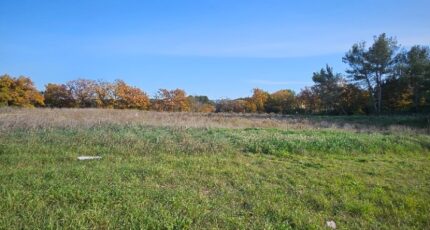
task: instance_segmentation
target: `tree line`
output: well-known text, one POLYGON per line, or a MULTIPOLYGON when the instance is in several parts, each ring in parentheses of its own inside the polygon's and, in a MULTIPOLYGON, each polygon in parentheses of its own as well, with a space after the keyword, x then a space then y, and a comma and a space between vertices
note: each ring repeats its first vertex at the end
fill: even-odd
POLYGON ((313 74, 312 78, 314 85, 303 89, 298 93, 288 89, 283 89, 272 93, 256 88, 250 97, 212 101, 206 96, 188 96, 183 89, 160 89, 153 98, 149 98, 147 94, 139 88, 131 86, 119 79, 114 82, 97 81, 85 79, 72 80, 64 84, 47 84, 42 92, 37 91, 31 79, 23 76, 16 78, 6 75, 0 76, 0 106, 39 107, 78 108, 100 108, 133 109, 178 112, 186 111, 199 112, 273 113, 290 114, 294 113, 311 114, 374 114, 400 112, 426 113, 430 111, 430 52, 429 47, 416 45, 408 49, 402 48, 397 42, 395 38, 383 34, 374 37, 373 43, 368 47, 365 42, 356 43, 347 52, 341 60, 349 66, 344 74, 334 72, 332 67, 328 65, 313 74))

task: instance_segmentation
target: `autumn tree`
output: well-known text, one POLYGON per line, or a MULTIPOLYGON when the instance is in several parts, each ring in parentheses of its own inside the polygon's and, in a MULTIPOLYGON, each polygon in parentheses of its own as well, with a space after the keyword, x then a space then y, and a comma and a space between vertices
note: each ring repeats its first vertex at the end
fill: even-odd
POLYGON ((96 82, 92 80, 84 79, 76 79, 78 80, 74 80, 67 82, 67 86, 70 91, 71 91, 73 98, 76 102, 77 106, 82 108, 91 107, 96 107, 96 82))
MULTIPOLYGON (((109 82, 102 81, 98 81, 94 86, 95 96, 96 106, 100 108, 114 108, 116 101, 116 89, 118 84, 118 80, 115 85, 109 82)), ((120 82, 124 84, 126 83, 122 82, 120 82)))
POLYGON ((215 103, 212 101, 206 96, 188 96, 188 100, 190 105, 190 111, 195 112, 201 112, 206 113, 215 112, 216 108, 215 107, 215 103))
POLYGON ((158 111, 180 112, 190 111, 190 102, 187 97, 185 91, 181 89, 170 90, 164 89, 160 89, 158 92, 154 101, 153 108, 158 111))
POLYGON ((266 112, 271 113, 281 113, 285 114, 294 112, 296 108, 296 103, 295 94, 293 91, 289 90, 280 90, 270 94, 265 106, 266 110, 266 112))
POLYGON ((256 108, 256 112, 261 113, 265 112, 265 104, 267 101, 269 97, 269 93, 258 88, 254 88, 256 89, 253 89, 253 94, 251 98, 251 102, 255 104, 256 108))
POLYGON ((240 113, 245 113, 250 112, 249 109, 249 101, 247 100, 242 99, 232 100, 232 106, 233 112, 240 113))
POLYGON ((245 112, 250 113, 256 113, 257 111, 257 106, 252 99, 253 98, 247 98, 243 99, 245 102, 244 107, 245 105, 245 112))
POLYGON ((114 85, 114 90, 113 94, 114 102, 114 107, 120 109, 138 109, 145 110, 149 108, 150 104, 149 98, 148 98, 147 94, 138 88, 127 85, 123 80, 117 80, 114 85))
POLYGON ((11 77, 8 75, 0 76, 0 106, 14 106, 25 107, 44 106, 44 100, 43 95, 38 92, 31 79, 23 76, 16 78, 11 77))
POLYGON ((201 105, 197 111, 194 112, 208 113, 212 113, 216 111, 216 108, 214 104, 204 104, 202 105, 201 105))
POLYGON ((50 84, 45 85, 44 98, 45 96, 45 104, 50 107, 56 107, 61 108, 66 107, 64 108, 74 107, 76 104, 71 91, 66 85, 62 84, 56 84, 48 83, 50 84))
POLYGON ((0 106, 8 106, 13 103, 12 100, 13 94, 12 96, 13 92, 14 79, 8 75, 2 75, 4 76, 0 76, 0 106))

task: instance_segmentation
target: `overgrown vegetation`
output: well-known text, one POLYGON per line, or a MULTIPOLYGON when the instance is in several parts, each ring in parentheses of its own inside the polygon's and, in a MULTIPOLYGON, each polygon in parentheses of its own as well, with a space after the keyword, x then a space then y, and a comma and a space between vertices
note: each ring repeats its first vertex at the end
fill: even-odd
POLYGON ((14 129, 62 128, 95 127, 106 124, 139 125, 170 127, 201 128, 273 128, 285 130, 312 130, 319 129, 342 130, 357 132, 377 132, 410 134, 423 133, 430 133, 430 125, 429 118, 425 115, 408 115, 354 116, 336 116, 296 115, 264 114, 207 113, 192 113, 188 112, 174 113, 133 110, 95 109, 30 109, 0 108, 0 131, 6 131, 14 129))
MULTIPOLYGON (((0 228, 40 229, 53 228, 95 228, 100 229, 133 228, 200 229, 205 228, 238 229, 324 229, 326 220, 335 220, 339 229, 430 229, 430 154, 430 137, 419 133, 379 129, 366 130, 325 128, 321 124, 317 130, 317 122, 328 122, 328 118, 322 117, 295 127, 286 125, 286 121, 266 124, 267 118, 198 115, 109 110, 3 110, 0 115, 0 228), (75 160, 78 155, 102 155, 102 160, 83 162, 75 160), (30 111, 34 120, 21 123, 30 111), (127 122, 121 120, 129 117, 127 122)), ((360 122, 364 120, 359 117, 350 117, 360 122)))

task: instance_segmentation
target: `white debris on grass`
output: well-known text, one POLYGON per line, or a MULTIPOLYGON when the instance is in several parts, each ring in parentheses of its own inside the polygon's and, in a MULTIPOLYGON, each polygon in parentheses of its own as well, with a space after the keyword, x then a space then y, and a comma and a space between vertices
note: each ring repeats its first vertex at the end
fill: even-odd
POLYGON ((98 160, 102 158, 101 156, 78 156, 78 157, 77 159, 82 161, 83 160, 98 160))
POLYGON ((336 229, 336 223, 333 221, 327 221, 326 224, 326 226, 332 229, 336 229))

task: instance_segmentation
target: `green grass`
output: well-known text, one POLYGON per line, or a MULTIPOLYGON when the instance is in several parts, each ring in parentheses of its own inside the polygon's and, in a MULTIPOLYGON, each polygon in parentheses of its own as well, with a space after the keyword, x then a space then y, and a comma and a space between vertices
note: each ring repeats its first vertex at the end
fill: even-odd
POLYGON ((429 115, 421 114, 417 114, 413 115, 381 115, 379 116, 375 115, 365 116, 361 115, 341 116, 318 115, 302 116, 312 121, 319 123, 324 121, 332 123, 341 124, 353 124, 361 126, 373 126, 379 128, 386 128, 394 125, 413 128, 428 129, 430 126, 430 119, 429 115))
POLYGON ((326 220, 334 220, 340 229, 430 229, 430 136, 372 133, 360 133, 320 130, 305 130, 289 131, 274 129, 201 129, 166 128, 131 125, 103 125, 92 128, 11 130, 0 134, 0 229, 12 228, 19 229, 79 228, 116 229, 120 228, 133 229, 143 228, 182 229, 220 228, 225 229, 324 229, 326 220), (76 160, 77 155, 102 155, 103 160, 82 162, 76 160))

